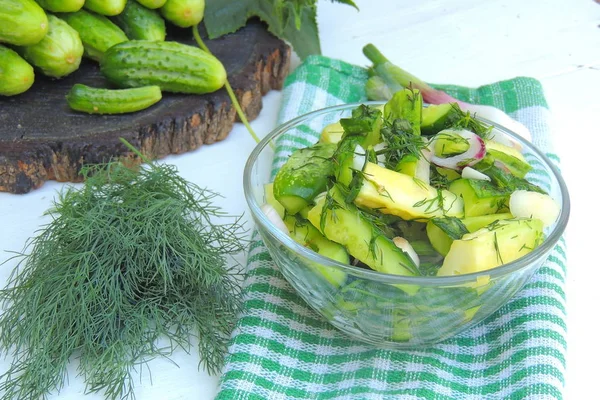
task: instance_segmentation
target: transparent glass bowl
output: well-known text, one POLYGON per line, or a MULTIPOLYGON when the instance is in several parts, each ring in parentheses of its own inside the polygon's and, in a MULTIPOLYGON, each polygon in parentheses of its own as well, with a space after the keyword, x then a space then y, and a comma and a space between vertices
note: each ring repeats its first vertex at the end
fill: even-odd
MULTIPOLYGON (((257 228, 271 256, 289 283, 309 305, 335 327, 354 339, 384 347, 407 348, 433 344, 448 338, 480 322, 506 303, 544 262, 564 231, 568 220, 570 207, 567 188, 558 170, 542 152, 509 130, 482 119, 511 140, 520 144, 527 159, 538 169, 543 170, 548 177, 545 182, 534 181, 546 190, 561 205, 561 213, 555 224, 546 230, 546 240, 536 249, 518 260, 486 271, 458 276, 428 277, 411 277, 386 274, 340 263, 322 256, 298 244, 280 231, 269 221, 260 208, 265 202, 264 185, 274 180, 273 165, 280 167, 285 161, 285 156, 274 160, 274 149, 276 145, 290 153, 293 149, 310 145, 311 141, 297 142, 290 140, 296 129, 304 134, 313 133, 315 143, 323 127, 351 114, 351 110, 360 104, 356 103, 326 108, 296 118, 278 127, 257 145, 247 161, 244 173, 244 193, 257 228), (319 269, 341 270, 346 276, 345 283, 341 285, 325 278, 319 269)), ((359 103, 377 105, 382 103, 359 103)))

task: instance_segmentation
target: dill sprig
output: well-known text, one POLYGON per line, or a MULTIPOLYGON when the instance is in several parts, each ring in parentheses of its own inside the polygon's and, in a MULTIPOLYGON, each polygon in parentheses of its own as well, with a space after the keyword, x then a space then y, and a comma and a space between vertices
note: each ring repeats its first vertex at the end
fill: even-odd
POLYGON ((78 361, 77 371, 86 381, 86 393, 101 392, 108 399, 134 399, 133 382, 137 366, 157 357, 169 357, 177 347, 190 351, 192 339, 198 342, 201 364, 211 373, 218 373, 223 363, 228 339, 241 306, 241 268, 231 256, 244 250, 247 244, 239 217, 227 217, 214 203, 218 195, 184 180, 173 166, 153 164, 135 171, 118 162, 84 169, 85 183, 82 189, 68 188, 60 194, 48 213, 52 218, 16 257, 20 259, 0 297, 4 312, 0 318, 0 350, 13 358, 11 366, 0 378, 0 391, 5 399, 34 399, 45 398, 68 383, 66 365, 76 357, 78 361), (158 338, 167 338, 168 347, 158 347, 158 338))
POLYGON ((466 129, 476 134, 482 138, 487 139, 490 135, 494 127, 485 124, 477 119, 476 120, 476 115, 471 115, 470 111, 463 111, 457 103, 452 103, 452 106, 457 116, 455 121, 451 125, 452 128, 461 129, 466 129))
POLYGON ((383 126, 380 132, 382 140, 386 144, 386 148, 376 152, 377 155, 384 154, 386 155, 385 167, 389 169, 395 170, 398 163, 405 155, 411 154, 417 157, 421 157, 421 152, 427 147, 427 143, 423 137, 415 135, 410 124, 407 120, 400 119, 396 119, 392 121, 385 121, 383 126))

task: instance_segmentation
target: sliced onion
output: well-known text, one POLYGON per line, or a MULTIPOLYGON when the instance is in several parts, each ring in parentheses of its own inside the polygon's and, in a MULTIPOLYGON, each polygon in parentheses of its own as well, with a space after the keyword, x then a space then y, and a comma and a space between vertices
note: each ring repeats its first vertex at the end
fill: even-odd
POLYGON ((430 184, 430 166, 433 154, 434 154, 432 145, 430 144, 422 150, 416 165, 415 178, 419 179, 428 185, 430 184))
MULTIPOLYGON (((470 104, 463 103, 460 106, 463 110, 472 112, 478 116, 480 116, 508 129, 517 134, 528 141, 532 140, 531 134, 529 130, 526 126, 512 118, 501 110, 493 106, 470 104)), ((493 133, 496 137, 501 136, 507 139, 506 141, 502 139, 493 139, 513 147, 521 147, 518 143, 514 142, 507 138, 501 132, 494 131, 493 133)))
POLYGON ((491 181, 491 178, 481 172, 474 169, 470 167, 465 167, 462 171, 462 178, 480 180, 491 181))
MULTIPOLYGON (((377 155, 376 156, 377 160, 377 164, 382 167, 385 167, 385 163, 386 159, 385 154, 379 154, 377 155)), ((376 152, 383 150, 387 148, 387 144, 384 142, 377 144, 373 146, 373 150, 376 152)))
POLYGON ((514 141, 508 136, 502 132, 498 131, 497 129, 493 129, 489 135, 489 139, 511 148, 513 148, 519 151, 522 151, 522 145, 519 143, 514 141))
POLYGON ((557 220, 560 213, 560 208, 556 201, 546 194, 536 192, 521 190, 516 190, 510 195, 509 204, 510 213, 515 217, 530 218, 536 218, 541 220, 546 228, 551 225, 557 220))
POLYGON ((420 259, 418 255, 412 246, 405 238, 397 236, 392 239, 395 245, 400 249, 407 253, 408 255, 413 261, 418 268, 420 265, 420 259))
POLYGON ((485 143, 481 137, 470 131, 464 129, 462 130, 446 130, 442 131, 431 140, 431 147, 432 149, 439 135, 443 133, 447 134, 450 133, 455 134, 466 140, 469 144, 469 149, 463 153, 454 156, 443 158, 433 154, 431 160, 435 165, 446 168, 457 170, 461 170, 465 167, 474 165, 483 159, 486 153, 485 143))
POLYGON ((269 204, 265 204, 261 206, 261 209, 269 221, 271 221, 275 227, 285 234, 289 235, 289 231, 282 219, 277 212, 274 207, 269 204))
POLYGON ((353 169, 355 170, 362 171, 367 161, 365 149, 361 146, 360 145, 356 145, 354 152, 353 163, 353 169))
POLYGON ((495 160, 493 164, 498 168, 507 173, 511 173, 510 169, 502 162, 498 160, 495 160))

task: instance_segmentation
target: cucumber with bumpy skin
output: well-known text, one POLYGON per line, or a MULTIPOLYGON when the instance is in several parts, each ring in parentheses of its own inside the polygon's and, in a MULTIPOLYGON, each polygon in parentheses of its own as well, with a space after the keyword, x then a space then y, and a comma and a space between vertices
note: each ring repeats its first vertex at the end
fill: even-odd
POLYGON ((35 0, 39 5, 46 10, 53 12, 75 12, 79 10, 83 7, 85 0, 35 0))
POLYGON ((91 114, 121 114, 139 111, 147 108, 161 100, 162 96, 161 89, 157 86, 150 86, 128 89, 106 89, 94 88, 81 84, 75 84, 67 95, 67 101, 69 105, 73 110, 85 112, 91 114))
POLYGON ((78 33, 64 21, 52 15, 48 15, 49 25, 49 30, 47 35, 38 43, 34 45, 18 48, 18 52, 28 61, 41 70, 44 75, 56 78, 60 78, 68 75, 78 69, 84 52, 83 46, 78 33))
POLYGON ((314 206, 308 213, 308 219, 327 239, 340 244, 346 248, 349 254, 361 261, 376 271, 397 275, 411 276, 420 275, 418 268, 408 254, 396 246, 392 240, 388 238, 359 211, 354 205, 346 203, 343 195, 336 186, 328 191, 327 195, 319 198, 314 206))
POLYGON ((180 27, 185 28, 199 24, 202 20, 204 15, 205 1, 203 0, 167 0, 160 10, 162 15, 170 22, 180 27))
POLYGON ((129 1, 121 14, 113 18, 114 22, 121 28, 130 39, 135 40, 141 40, 164 41, 166 36, 166 26, 164 20, 157 11, 148 9, 134 1, 129 1))
POLYGON ((120 14, 123 10, 126 4, 127 0, 85 0, 84 8, 102 15, 110 16, 114 16, 120 14))
POLYGON ((13 96, 27 91, 32 85, 34 81, 34 68, 13 50, 0 45, 0 95, 5 96, 13 96))
POLYGON ((284 164, 275 177, 273 185, 273 191, 275 199, 281 203, 289 214, 294 215, 310 204, 318 194, 326 190, 327 184, 334 171, 334 164, 331 159, 336 149, 336 145, 322 143, 309 148, 301 149, 293 153, 285 164, 284 164))
POLYGON ((166 0, 137 0, 138 3, 145 7, 149 9, 156 9, 161 7, 165 4, 166 0))
POLYGON ((84 47, 84 55, 92 60, 99 61, 106 50, 117 44, 128 40, 127 36, 120 28, 104 16, 83 10, 73 13, 60 14, 59 17, 64 20, 79 33, 82 42, 84 47))
POLYGON ((45 12, 34 0, 0 0, 0 42, 21 46, 36 44, 45 36, 48 30, 48 20, 45 12))
POLYGON ((100 63, 101 71, 110 81, 121 87, 135 87, 151 85, 158 85, 163 91, 201 94, 213 92, 223 87, 226 79, 226 71, 220 61, 212 55, 196 47, 168 41, 164 42, 134 40, 120 43, 107 50, 100 63))

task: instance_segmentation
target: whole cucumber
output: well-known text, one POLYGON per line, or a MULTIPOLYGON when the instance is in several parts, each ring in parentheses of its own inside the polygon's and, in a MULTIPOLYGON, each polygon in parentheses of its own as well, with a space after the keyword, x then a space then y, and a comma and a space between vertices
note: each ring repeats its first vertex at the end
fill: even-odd
POLYGON ((53 15, 48 15, 49 25, 49 30, 46 36, 38 43, 34 45, 18 48, 18 52, 28 61, 38 68, 47 76, 58 78, 63 77, 73 72, 78 69, 83 55, 84 49, 78 33, 64 21, 53 15))
POLYGON ((60 14, 59 16, 78 32, 84 47, 84 55, 92 60, 99 61, 106 50, 118 43, 129 40, 123 31, 106 17, 101 15, 83 10, 72 13, 60 14))
POLYGON ((152 9, 156 9, 161 7, 165 4, 166 0, 137 0, 137 2, 147 8, 152 9))
POLYGON ((85 0, 35 0, 39 5, 46 10, 53 12, 74 12, 80 10, 83 6, 85 0))
POLYGON ((123 10, 127 1, 128 0, 85 0, 84 8, 102 15, 110 16, 114 16, 120 14, 123 10))
POLYGON ((129 1, 122 13, 117 16, 113 17, 114 22, 121 28, 130 39, 160 41, 164 41, 166 36, 166 28, 164 20, 157 11, 148 9, 134 1, 129 1))
POLYGON ((160 10, 162 15, 170 22, 180 27, 187 28, 199 24, 203 18, 204 14, 205 2, 204 0, 167 0, 160 10))
POLYGON ((91 114, 121 114, 139 111, 147 108, 161 100, 162 96, 161 89, 157 86, 150 86, 128 89, 106 89, 94 88, 81 84, 75 84, 67 95, 67 102, 73 110, 84 112, 91 114))
POLYGON ((29 64, 13 50, 0 45, 0 95, 9 96, 17 95, 26 91, 31 87, 34 81, 34 72, 33 67, 29 64))
POLYGON ((0 43, 3 42, 15 45, 30 45, 38 43, 46 34, 48 30, 48 21, 45 11, 33 0, 0 0, 0 43))
POLYGON ((112 82, 121 87, 135 87, 151 85, 158 85, 164 91, 201 94, 213 92, 223 87, 226 79, 226 73, 225 69, 219 60, 210 54, 196 47, 168 41, 163 42, 134 40, 117 44, 106 51, 100 63, 101 72, 112 82))

